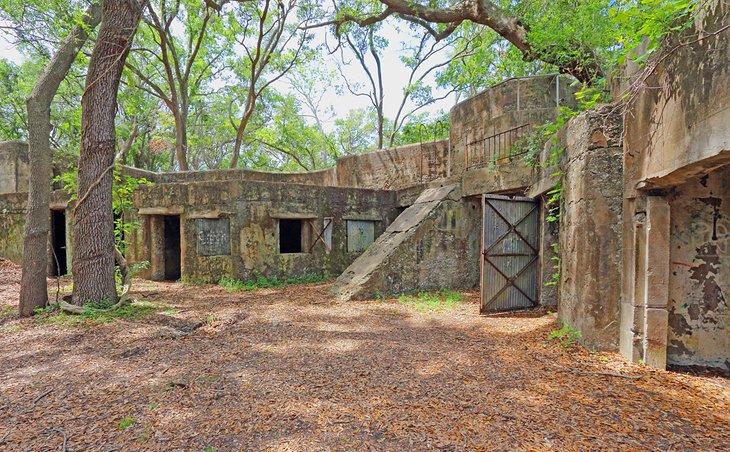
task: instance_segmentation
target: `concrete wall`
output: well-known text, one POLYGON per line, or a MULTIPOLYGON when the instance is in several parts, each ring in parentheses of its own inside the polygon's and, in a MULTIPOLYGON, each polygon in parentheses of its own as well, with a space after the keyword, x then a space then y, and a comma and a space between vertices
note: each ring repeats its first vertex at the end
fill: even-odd
POLYGON ((27 204, 27 193, 4 193, 0 195, 0 237, 0 256, 18 264, 22 264, 23 250, 23 230, 25 222, 25 211, 27 204))
POLYGON ((728 195, 726 166, 730 164, 730 43, 726 33, 712 34, 730 21, 730 7, 718 1, 695 25, 668 44, 670 48, 680 42, 686 42, 661 62, 645 83, 652 89, 642 89, 631 103, 625 117, 624 190, 624 250, 621 322, 621 352, 627 357, 661 368, 669 363, 713 365, 730 368, 727 321, 722 306, 726 303, 728 252, 722 245, 723 233, 708 235, 707 231, 723 227, 721 218, 728 195))
POLYGON ((27 192, 28 188, 29 163, 28 152, 28 145, 23 142, 12 141, 8 142, 0 142, 0 193, 4 193, 27 192))
POLYGON ((429 142, 412 144, 388 149, 371 151, 363 154, 341 157, 332 168, 306 172, 289 172, 263 171, 247 169, 230 169, 160 173, 154 173, 130 167, 125 167, 126 172, 137 177, 144 177, 151 181, 162 183, 174 183, 228 181, 249 181, 287 183, 292 184, 393 190, 406 188, 447 177, 449 170, 449 143, 447 139, 429 142))
POLYGON ((573 105, 575 101, 573 96, 574 88, 570 87, 570 79, 551 75, 509 79, 481 93, 454 106, 450 111, 451 169, 452 174, 459 174, 465 170, 465 150, 467 144, 526 124, 541 125, 547 121, 556 117, 559 105, 573 105))
POLYGON ((225 277, 246 280, 254 279, 259 276, 283 278, 316 275, 338 275, 361 253, 347 252, 346 220, 371 220, 375 222, 375 236, 380 235, 398 214, 396 192, 247 181, 218 181, 214 182, 160 183, 140 189, 135 195, 135 210, 143 227, 135 236, 129 252, 130 261, 152 261, 152 268, 143 276, 160 278, 155 273, 156 245, 154 220, 157 215, 180 215, 182 243, 182 277, 194 281, 216 282, 225 277), (196 220, 203 218, 230 218, 230 255, 202 256, 197 251, 198 232, 196 220), (309 232, 309 244, 314 243, 311 253, 280 254, 278 220, 283 219, 302 219, 308 224, 311 219, 314 229, 309 232), (327 254, 324 244, 316 238, 321 233, 326 218, 332 218, 332 250, 327 254))
POLYGON ((670 217, 669 226, 668 319, 667 364, 696 364, 730 368, 730 165, 673 188, 667 196, 670 217))
POLYGON ((427 291, 443 289, 463 289, 475 287, 479 281, 479 269, 481 218, 480 199, 463 199, 457 184, 424 190, 414 204, 404 211, 376 241, 338 277, 330 292, 341 300, 373 299, 377 294, 392 295, 421 290, 427 291))
POLYGON ((563 205, 560 221, 560 240, 561 272, 558 313, 561 320, 581 332, 583 343, 590 347, 609 350, 618 348, 619 336, 619 314, 621 294, 622 175, 621 116, 612 112, 610 106, 599 110, 586 112, 571 120, 567 129, 563 184, 563 205))
POLYGON ((446 177, 450 174, 449 163, 449 140, 440 140, 435 142, 418 143, 394 148, 345 157, 338 159, 336 168, 337 186, 381 189, 400 189, 446 177))

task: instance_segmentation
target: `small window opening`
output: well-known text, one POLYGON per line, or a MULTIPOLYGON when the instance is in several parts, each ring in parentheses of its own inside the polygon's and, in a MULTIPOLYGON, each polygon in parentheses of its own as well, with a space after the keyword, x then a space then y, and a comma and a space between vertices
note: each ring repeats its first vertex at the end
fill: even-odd
POLYGON ((290 253, 302 253, 302 220, 298 219, 279 219, 279 249, 281 254, 290 253))

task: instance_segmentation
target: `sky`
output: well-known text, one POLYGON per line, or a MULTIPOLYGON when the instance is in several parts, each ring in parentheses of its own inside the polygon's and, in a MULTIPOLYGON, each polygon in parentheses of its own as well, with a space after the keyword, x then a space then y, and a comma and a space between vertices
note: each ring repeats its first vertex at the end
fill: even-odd
MULTIPOLYGON (((385 21, 379 34, 389 40, 389 45, 383 55, 382 60, 385 96, 384 109, 386 117, 394 118, 402 98, 402 91, 407 83, 409 72, 400 60, 401 46, 408 37, 401 34, 391 21, 385 21)), ((371 105, 367 98, 353 95, 344 89, 338 93, 334 86, 322 86, 325 93, 322 106, 322 117, 324 121, 324 127, 331 130, 334 126, 334 119, 346 116, 349 110, 367 107, 371 105), (324 110, 333 111, 334 115, 326 115, 324 110)), ((20 54, 12 43, 12 39, 7 33, 0 29, 0 57, 15 63, 21 63, 24 57, 20 54)), ((354 62, 348 66, 343 66, 343 73, 351 83, 366 83, 367 79, 360 66, 354 62)), ((418 111, 435 115, 442 111, 448 111, 455 102, 453 95, 418 111)), ((339 52, 332 55, 322 52, 326 70, 336 71, 340 56, 339 52)), ((313 44, 323 44, 327 38, 331 46, 334 38, 330 36, 326 38, 328 31, 324 28, 314 30, 315 37, 313 44)), ((287 80, 283 79, 275 84, 275 89, 285 92, 292 92, 287 80)), ((427 83, 435 87, 435 79, 431 76, 426 79, 427 83)), ((434 63, 444 60, 445 54, 439 58, 434 58, 434 63)), ((354 57, 347 52, 345 57, 351 61, 354 57)), ((435 91, 435 96, 440 93, 435 91)))

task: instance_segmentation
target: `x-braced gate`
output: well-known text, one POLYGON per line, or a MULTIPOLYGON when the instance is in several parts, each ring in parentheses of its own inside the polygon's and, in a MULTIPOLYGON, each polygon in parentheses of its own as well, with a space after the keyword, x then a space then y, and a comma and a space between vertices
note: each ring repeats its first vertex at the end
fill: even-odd
POLYGON ((529 308, 538 305, 539 205, 535 200, 526 197, 495 195, 483 195, 482 202, 483 222, 481 276, 481 313, 485 313, 529 308))

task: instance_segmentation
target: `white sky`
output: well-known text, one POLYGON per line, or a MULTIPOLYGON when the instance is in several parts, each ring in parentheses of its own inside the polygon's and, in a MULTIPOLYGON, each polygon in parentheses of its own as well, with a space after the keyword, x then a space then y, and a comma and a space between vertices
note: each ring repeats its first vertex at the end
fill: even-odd
MULTIPOLYGON (((389 45, 382 57, 382 63, 385 95, 384 108, 386 117, 393 119, 396 113, 402 98, 402 91, 408 80, 409 71, 403 65, 399 59, 400 50, 403 37, 399 35, 398 31, 391 23, 385 22, 379 34, 389 40, 389 45)), ((325 91, 322 108, 331 107, 336 117, 344 117, 349 110, 370 106, 369 100, 364 97, 354 96, 344 88, 342 96, 338 96, 333 86, 322 87, 325 91)), ((5 32, 0 29, 0 56, 15 63, 22 63, 23 57, 12 44, 12 38, 5 32)), ((352 65, 343 67, 343 71, 351 84, 359 82, 364 84, 367 80, 364 74, 357 63, 353 61, 352 65)), ((427 107, 420 109, 418 113, 425 112, 434 114, 442 110, 447 112, 453 104, 455 99, 453 95, 448 98, 427 107)), ((325 55, 325 63, 330 70, 336 70, 340 55, 339 51, 332 55, 325 55)), ((326 29, 317 29, 315 33, 314 45, 324 42, 326 29)), ((282 79, 275 85, 275 89, 286 92, 291 90, 286 80, 282 79)), ((325 128, 333 127, 335 117, 326 123, 325 128)), ((426 82, 435 87, 434 78, 430 77, 426 82)), ((333 37, 329 36, 328 40, 331 46, 334 41, 333 37)), ((336 83, 341 84, 338 73, 336 83)), ((438 96, 438 91, 434 89, 434 95, 438 96)), ((324 114, 322 119, 329 119, 324 114)))

